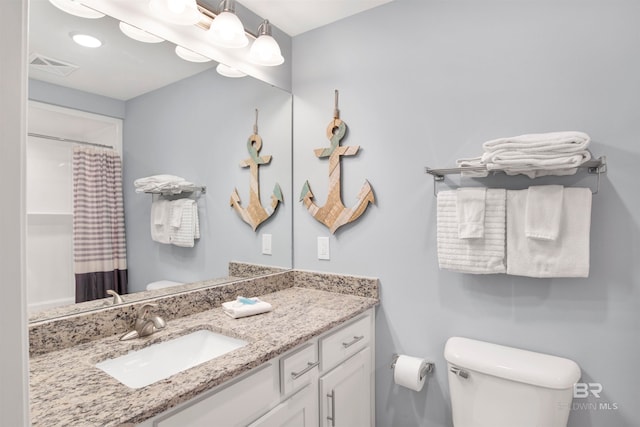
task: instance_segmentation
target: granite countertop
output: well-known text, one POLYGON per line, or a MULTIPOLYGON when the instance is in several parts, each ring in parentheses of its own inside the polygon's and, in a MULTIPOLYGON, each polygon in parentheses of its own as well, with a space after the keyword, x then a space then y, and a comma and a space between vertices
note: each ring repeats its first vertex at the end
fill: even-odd
POLYGON ((128 341, 119 341, 118 335, 35 356, 30 359, 30 385, 31 421, 33 426, 116 426, 126 423, 139 423, 268 361, 378 304, 377 299, 297 287, 293 287, 264 295, 260 298, 272 304, 273 310, 268 313, 235 320, 224 314, 221 307, 169 321, 166 328, 149 337, 128 341), (167 340, 198 329, 208 329, 249 341, 247 345, 217 358, 140 389, 130 389, 94 366, 97 362, 142 348, 152 343, 167 340))

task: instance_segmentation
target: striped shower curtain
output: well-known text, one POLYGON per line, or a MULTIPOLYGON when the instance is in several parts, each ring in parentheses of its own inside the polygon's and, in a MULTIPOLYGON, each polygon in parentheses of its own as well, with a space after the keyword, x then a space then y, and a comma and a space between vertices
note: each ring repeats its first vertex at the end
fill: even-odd
POLYGON ((121 294, 127 293, 127 279, 126 248, 122 186, 122 163, 119 155, 115 150, 84 147, 74 147, 72 167, 73 173, 73 220, 74 266, 76 289, 76 303, 106 297, 106 290, 111 289, 121 294))

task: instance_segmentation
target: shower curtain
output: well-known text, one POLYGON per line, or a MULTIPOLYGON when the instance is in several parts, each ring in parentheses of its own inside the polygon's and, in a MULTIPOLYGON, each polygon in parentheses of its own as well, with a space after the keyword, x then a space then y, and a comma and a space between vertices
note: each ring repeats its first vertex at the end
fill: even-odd
POLYGON ((125 237, 124 210, 122 191, 122 163, 119 155, 115 150, 84 147, 74 147, 72 164, 73 176, 73 222, 74 264, 76 295, 76 303, 106 297, 106 290, 111 289, 120 294, 127 293, 126 241, 125 237))

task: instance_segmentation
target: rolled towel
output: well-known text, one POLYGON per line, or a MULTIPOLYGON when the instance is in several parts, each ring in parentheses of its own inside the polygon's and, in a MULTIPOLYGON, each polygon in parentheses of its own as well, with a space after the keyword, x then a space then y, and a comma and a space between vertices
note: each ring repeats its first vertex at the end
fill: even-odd
POLYGON ((545 185, 543 186, 532 186, 528 188, 527 194, 525 216, 525 235, 529 238, 545 240, 556 240, 559 235, 562 211, 564 187, 560 185, 545 185))
POLYGON ((247 298, 240 296, 235 299, 236 300, 223 303, 222 306, 224 313, 231 317, 236 319, 239 318, 264 313, 272 310, 272 305, 257 298, 247 298))
POLYGON ((479 238, 484 237, 485 204, 486 188, 458 188, 456 192, 457 201, 456 202, 456 210, 458 222, 458 238, 462 239, 479 238))

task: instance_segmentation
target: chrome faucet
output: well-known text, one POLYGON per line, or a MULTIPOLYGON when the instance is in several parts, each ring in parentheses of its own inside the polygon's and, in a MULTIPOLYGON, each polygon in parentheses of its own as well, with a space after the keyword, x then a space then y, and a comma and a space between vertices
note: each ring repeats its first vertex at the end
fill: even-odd
POLYGON ((113 305, 125 303, 121 295, 119 295, 116 291, 109 289, 105 292, 109 295, 113 296, 113 305))
POLYGON ((138 311, 138 316, 134 325, 134 329, 128 332, 121 337, 120 340, 128 340, 136 338, 148 336, 165 327, 166 323, 164 319, 157 315, 149 316, 149 310, 152 308, 157 307, 157 304, 151 303, 145 303, 138 311))

